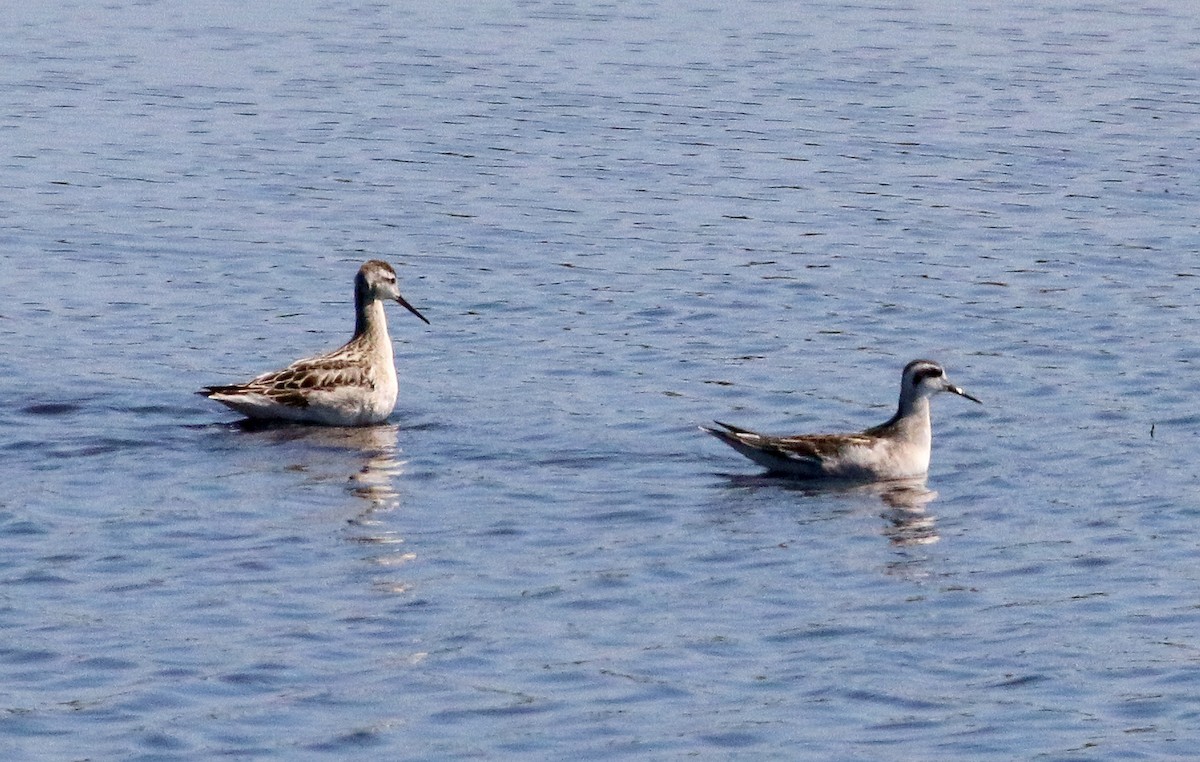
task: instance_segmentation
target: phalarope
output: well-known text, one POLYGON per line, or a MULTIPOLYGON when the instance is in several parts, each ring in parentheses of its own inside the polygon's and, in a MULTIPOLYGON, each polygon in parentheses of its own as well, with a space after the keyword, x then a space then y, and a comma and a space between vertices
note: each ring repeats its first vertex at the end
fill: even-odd
POLYGON ((942 367, 930 360, 914 360, 904 368, 897 412, 887 422, 855 434, 824 434, 789 436, 769 436, 716 421, 725 430, 701 427, 745 456, 775 473, 794 477, 860 480, 888 480, 920 476, 928 471, 932 440, 929 398, 937 392, 949 392, 981 404, 980 400, 949 382, 942 367))
POLYGON ((355 303, 356 319, 353 337, 345 345, 327 354, 299 360, 280 370, 262 374, 243 384, 209 386, 198 393, 223 404, 253 419, 297 421, 339 426, 374 425, 385 420, 394 409, 398 388, 391 341, 381 299, 395 300, 427 324, 428 320, 402 297, 398 291, 395 270, 383 260, 370 260, 362 265, 355 277, 355 303))

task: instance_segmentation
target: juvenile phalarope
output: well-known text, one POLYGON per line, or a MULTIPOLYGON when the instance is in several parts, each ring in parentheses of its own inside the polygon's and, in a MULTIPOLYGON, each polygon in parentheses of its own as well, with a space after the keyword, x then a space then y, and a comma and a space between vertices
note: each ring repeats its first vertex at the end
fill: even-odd
POLYGON ((701 427, 745 456, 775 473, 795 477, 858 480, 889 480, 919 476, 927 473, 931 451, 930 397, 939 392, 949 392, 981 404, 980 400, 949 382, 942 367, 930 360, 914 360, 904 368, 897 412, 885 423, 854 434, 822 434, 791 436, 769 436, 716 421, 725 430, 701 427))
POLYGON ((370 260, 362 265, 355 277, 355 303, 356 319, 353 337, 345 345, 327 354, 299 360, 280 370, 262 374, 242 384, 209 386, 198 393, 223 404, 253 419, 297 421, 339 426, 371 425, 384 421, 394 410, 398 388, 392 349, 382 299, 395 300, 427 324, 428 320, 399 294, 394 269, 382 260, 370 260))

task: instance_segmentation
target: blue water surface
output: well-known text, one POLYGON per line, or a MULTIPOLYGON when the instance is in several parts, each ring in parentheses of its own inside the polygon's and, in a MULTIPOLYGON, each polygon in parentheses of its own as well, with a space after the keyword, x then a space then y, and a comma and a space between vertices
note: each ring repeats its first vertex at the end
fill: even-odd
POLYGON ((1200 22, 1189 2, 863 5, 836 3, 358 3, 300 0, 286 4, 45 2, 8 9, 0 28, 0 476, 0 756, 6 759, 541 759, 1082 760, 1193 758, 1200 743, 1200 602, 1197 378, 1200 174, 1200 22), (243 428, 232 413, 192 393, 337 346, 350 335, 353 272, 367 258, 386 258, 431 326, 390 310, 402 391, 390 423, 369 429, 243 428), (933 357, 986 405, 936 399, 933 465, 923 484, 824 489, 772 479, 696 428, 714 418, 777 433, 862 429, 892 414, 902 366, 915 357, 933 357))

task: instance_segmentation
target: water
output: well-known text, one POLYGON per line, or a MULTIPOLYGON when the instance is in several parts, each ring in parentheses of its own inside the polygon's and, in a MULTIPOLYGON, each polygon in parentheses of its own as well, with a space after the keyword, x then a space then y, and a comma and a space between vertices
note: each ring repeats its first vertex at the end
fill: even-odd
POLYGON ((1200 681, 1196 379, 1200 26, 1188 2, 900 6, 640 2, 636 4, 218 4, 30 4, 6 12, 0 81, 0 342, 0 591, 0 753, 5 759, 418 758, 1157 759, 1195 755, 1200 681), (349 335, 352 272, 371 256, 396 264, 404 293, 433 323, 391 310, 402 395, 390 425, 368 430, 240 429, 229 412, 191 393, 336 346, 349 335), (758 477, 754 466, 695 429, 713 417, 773 432, 863 428, 891 415, 902 365, 930 355, 987 405, 937 398, 929 492, 819 491, 758 477))

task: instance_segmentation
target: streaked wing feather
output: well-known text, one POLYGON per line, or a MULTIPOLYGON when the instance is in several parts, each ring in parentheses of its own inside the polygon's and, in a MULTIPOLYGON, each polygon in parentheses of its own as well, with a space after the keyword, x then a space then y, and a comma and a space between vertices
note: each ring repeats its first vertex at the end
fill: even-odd
POLYGON ((373 375, 360 357, 338 351, 319 357, 299 360, 280 370, 263 374, 251 380, 246 386, 269 387, 284 389, 326 389, 335 387, 358 386, 374 386, 373 375))
POLYGON ((344 347, 327 355, 299 360, 282 369, 262 374, 243 384, 206 387, 201 393, 207 396, 219 395, 228 396, 261 395, 287 407, 304 408, 309 406, 308 394, 317 391, 363 387, 374 388, 375 382, 373 370, 364 365, 360 357, 344 347))
POLYGON ((837 435, 817 434, 795 436, 768 438, 770 445, 788 455, 809 458, 831 457, 842 451, 849 445, 869 446, 876 438, 862 434, 841 434, 837 435))

